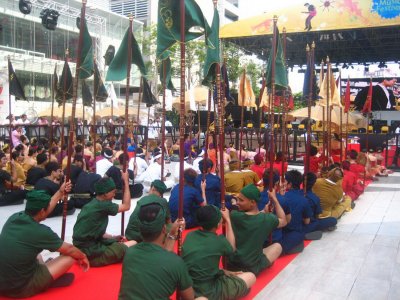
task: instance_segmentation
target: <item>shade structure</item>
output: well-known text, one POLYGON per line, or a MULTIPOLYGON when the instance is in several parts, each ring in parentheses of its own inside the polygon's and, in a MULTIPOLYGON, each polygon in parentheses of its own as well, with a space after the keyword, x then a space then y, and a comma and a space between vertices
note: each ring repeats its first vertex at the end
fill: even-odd
MULTIPOLYGON (((361 113, 357 112, 349 112, 349 118, 348 129, 359 128, 366 126, 366 119, 361 113)), ((324 110, 323 105, 318 105, 311 107, 311 119, 317 121, 322 122, 327 119, 327 109, 324 110), (323 117, 325 112, 325 118, 323 117)), ((336 106, 331 107, 332 111, 331 116, 331 125, 334 130, 339 128, 340 124, 340 108, 336 106)), ((289 113, 291 117, 299 119, 303 119, 308 118, 308 108, 307 107, 298 109, 289 113)), ((347 115, 342 109, 342 128, 345 128, 347 115)))
MULTIPOLYGON (((185 91, 185 110, 188 111, 190 110, 191 99, 192 101, 192 105, 193 107, 193 104, 196 108, 192 107, 194 111, 195 110, 197 110, 197 106, 198 105, 206 105, 208 98, 208 93, 209 91, 207 87, 201 86, 196 86, 198 87, 194 87, 192 91, 185 91)), ((179 110, 180 108, 180 97, 177 97, 173 99, 172 105, 175 109, 179 110)))
MULTIPOLYGON (((100 110, 96 111, 96 116, 104 117, 108 117, 112 116, 117 117, 124 117, 125 115, 125 107, 121 106, 117 107, 113 107, 115 108, 107 107, 100 110)), ((137 108, 129 107, 128 110, 128 115, 131 116, 137 116, 137 108)), ((139 111, 140 117, 146 116, 147 118, 147 112, 142 109, 139 111)))
MULTIPOLYGON (((61 118, 63 111, 63 106, 61 106, 55 105, 53 115, 59 118, 61 118)), ((65 106, 65 117, 67 118, 72 115, 72 104, 70 103, 66 103, 65 106)), ((77 104, 76 107, 75 117, 78 118, 83 118, 82 104, 77 104)), ((51 116, 51 106, 46 109, 38 113, 39 116, 51 116)), ((85 110, 85 116, 84 114, 85 119, 90 120, 92 116, 92 113, 85 110)))

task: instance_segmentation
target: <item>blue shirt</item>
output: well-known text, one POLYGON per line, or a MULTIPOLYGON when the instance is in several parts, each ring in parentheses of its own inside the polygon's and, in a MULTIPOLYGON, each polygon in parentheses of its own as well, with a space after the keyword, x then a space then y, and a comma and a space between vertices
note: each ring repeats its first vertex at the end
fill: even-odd
POLYGON ((285 197, 287 201, 290 208, 291 216, 291 220, 283 230, 288 231, 292 231, 303 232, 303 218, 311 218, 313 215, 312 211, 307 199, 304 196, 304 192, 301 190, 296 190, 292 189, 285 193, 285 197))
MULTIPOLYGON (((185 220, 186 224, 186 228, 191 228, 197 226, 196 218, 195 217, 196 211, 204 201, 201 194, 196 188, 186 185, 184 185, 183 195, 184 193, 183 213, 185 220)), ((171 215, 172 223, 178 218, 179 200, 179 183, 171 190, 171 194, 169 200, 169 204, 171 215)))
MULTIPOLYGON (((212 205, 214 205, 220 208, 221 186, 221 181, 219 177, 215 175, 211 174, 207 174, 205 177, 206 181, 206 189, 205 193, 206 193, 207 204, 212 205)), ((195 184, 194 184, 197 190, 201 193, 201 184, 203 177, 202 173, 196 177, 195 184)))
MULTIPOLYGON (((268 191, 266 188, 264 191, 260 193, 260 202, 258 202, 258 210, 263 211, 265 207, 269 202, 268 191)), ((285 214, 286 215, 290 214, 290 209, 286 200, 285 197, 278 193, 279 194, 276 194, 278 201, 282 208, 285 214)), ((280 242, 282 239, 282 228, 277 228, 273 230, 272 235, 272 242, 280 242)), ((274 210, 271 212, 276 215, 276 211, 274 210)))
POLYGON ((311 221, 316 221, 314 220, 318 219, 318 215, 322 213, 322 209, 320 203, 320 199, 316 194, 311 191, 307 191, 306 196, 307 199, 313 215, 312 214, 311 221))

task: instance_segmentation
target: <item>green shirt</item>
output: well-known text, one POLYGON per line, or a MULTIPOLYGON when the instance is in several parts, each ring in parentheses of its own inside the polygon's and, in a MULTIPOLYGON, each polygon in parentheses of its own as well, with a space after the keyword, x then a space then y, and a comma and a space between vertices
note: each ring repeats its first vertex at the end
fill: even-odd
POLYGON ((115 242, 115 240, 106 241, 102 238, 106 231, 108 224, 108 216, 110 215, 115 216, 118 212, 118 205, 109 201, 100 201, 97 199, 92 199, 89 203, 84 206, 78 216, 73 229, 73 244, 84 252, 89 256, 96 255, 105 251, 103 244, 109 244, 115 242))
POLYGON ((158 196, 152 194, 143 197, 138 201, 136 206, 133 212, 130 217, 125 233, 126 238, 129 240, 134 240, 139 242, 143 240, 140 233, 139 224, 139 220, 138 216, 141 207, 153 203, 157 203, 164 207, 166 214, 166 219, 169 220, 170 218, 170 212, 167 200, 158 196))
MULTIPOLYGON (((208 298, 212 295, 221 293, 216 288, 215 282, 219 277, 224 275, 224 271, 219 268, 219 264, 221 256, 229 255, 233 253, 233 249, 224 235, 216 235, 215 233, 201 230, 197 230, 188 234, 183 245, 183 254, 182 256, 189 270, 189 273, 193 280, 193 287, 197 295, 207 296, 208 298)), ((219 297, 210 297, 214 299, 219 297)))
POLYGON ((250 215, 240 211, 232 211, 231 216, 231 220, 236 240, 236 252, 228 258, 228 269, 237 270, 249 271, 257 274, 269 265, 263 252, 263 244, 274 229, 278 227, 279 221, 275 215, 271 214, 260 213, 256 215, 250 215))
POLYGON ((184 290, 192 286, 192 281, 189 275, 184 261, 174 253, 168 251, 157 245, 147 242, 143 242, 128 249, 124 257, 120 290, 119 295, 119 300, 134 299, 145 299, 154 300, 169 299, 176 289, 180 290, 184 290))
POLYGON ((0 237, 0 292, 23 288, 33 275, 39 266, 37 259, 37 255, 45 249, 52 251, 56 251, 62 246, 63 242, 50 228, 37 222, 30 216, 21 211, 12 215, 6 222, 3 227, 0 237))

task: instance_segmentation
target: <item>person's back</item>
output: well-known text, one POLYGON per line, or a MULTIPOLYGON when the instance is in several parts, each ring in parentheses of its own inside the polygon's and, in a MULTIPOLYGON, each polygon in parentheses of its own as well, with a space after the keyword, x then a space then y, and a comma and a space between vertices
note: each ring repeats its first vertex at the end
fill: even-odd
POLYGON ((243 173, 238 170, 234 170, 225 174, 224 178, 225 182, 225 191, 227 192, 236 194, 240 192, 240 191, 245 185, 245 181, 243 173))
MULTIPOLYGON (((207 174, 205 175, 206 185, 206 193, 207 203, 211 205, 216 205, 214 206, 220 207, 221 184, 221 181, 219 177, 215 175, 211 174, 207 174)), ((201 183, 203 179, 203 174, 199 174, 196 178, 195 182, 195 186, 198 191, 201 192, 201 183)))
POLYGON ((46 172, 43 168, 35 166, 31 168, 30 168, 27 173, 26 184, 29 185, 34 186, 40 178, 46 177, 46 172))
POLYGON ((291 216, 291 220, 283 230, 294 231, 302 232, 303 228, 303 218, 309 218, 312 216, 312 212, 307 200, 304 196, 304 191, 297 189, 291 189, 285 193, 285 197, 290 208, 291 216))
POLYGON ((10 292, 19 290, 24 288, 29 279, 32 278, 39 266, 37 256, 45 249, 52 251, 59 249, 63 242, 50 228, 35 221, 28 215, 24 212, 18 212, 11 216, 4 225, 0 237, 0 294, 6 291, 10 292))

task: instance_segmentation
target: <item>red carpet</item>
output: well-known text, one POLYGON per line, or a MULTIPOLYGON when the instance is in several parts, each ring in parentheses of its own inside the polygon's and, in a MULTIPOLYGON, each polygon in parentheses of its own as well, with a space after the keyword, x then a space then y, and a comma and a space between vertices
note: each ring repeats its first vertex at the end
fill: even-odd
MULTIPOLYGON (((38 300, 69 300, 73 299, 98 300, 106 300, 117 299, 118 295, 122 268, 122 264, 113 265, 99 268, 92 268, 86 273, 83 272, 78 265, 74 265, 69 271, 75 273, 75 278, 74 282, 71 286, 63 288, 52 288, 43 293, 27 299, 38 300)), ((297 254, 283 256, 277 260, 272 267, 266 270, 259 275, 255 284, 252 288, 248 296, 244 298, 249 300, 254 298, 269 282, 295 258, 297 254)), ((0 300, 10 299, 12 298, 0 297, 0 300)), ((311 242, 309 241, 305 241, 305 247, 311 242)), ((185 232, 186 233, 192 230, 185 232)))

